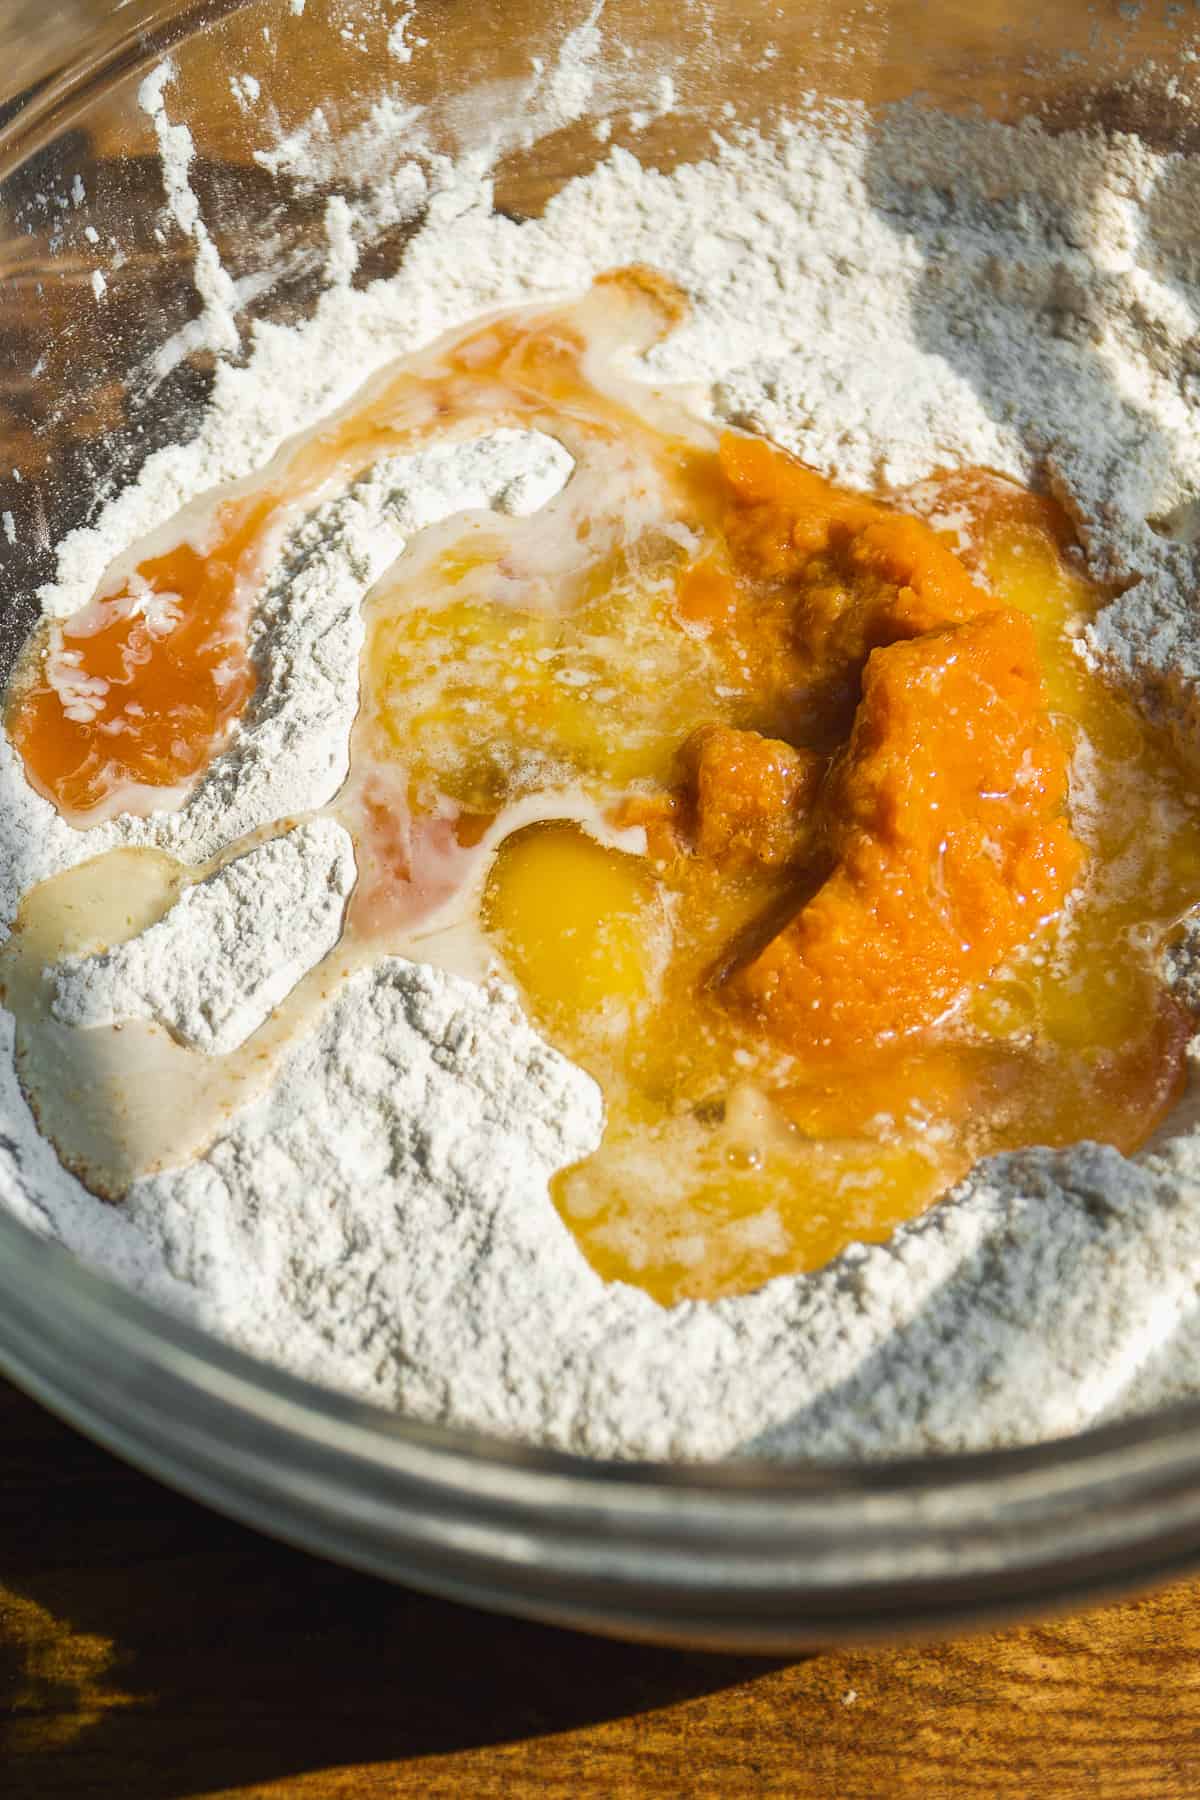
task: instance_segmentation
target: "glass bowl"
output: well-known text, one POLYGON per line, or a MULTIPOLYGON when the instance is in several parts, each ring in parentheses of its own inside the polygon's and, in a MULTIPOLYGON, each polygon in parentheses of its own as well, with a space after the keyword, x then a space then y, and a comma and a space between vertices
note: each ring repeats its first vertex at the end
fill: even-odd
MULTIPOLYGON (((46 1404, 131 1461, 230 1514, 320 1553, 432 1591, 569 1625, 683 1645, 774 1651, 869 1636, 922 1633, 1079 1602, 1200 1564, 1200 1404, 1025 1450, 845 1466, 599 1464, 409 1422, 274 1370, 147 1305, 0 1213, 0 1366, 46 1404)), ((324 279, 324 196, 253 157, 321 107, 335 144, 357 129, 383 91, 396 86, 450 140, 510 122, 533 56, 552 62, 566 33, 589 23, 542 0, 479 7, 462 0, 342 5, 336 0, 258 0, 190 6, 132 0, 112 14, 82 0, 54 5, 17 7, 0 24, 0 408, 3 436, 0 674, 29 629, 54 542, 132 476, 151 449, 186 436, 210 391, 212 355, 187 347, 186 327, 199 310, 190 260, 155 233, 163 192, 151 124, 135 103, 138 82, 168 50, 175 61, 170 110, 194 135, 193 188, 247 319, 296 320, 312 309, 324 279), (186 350, 154 387, 137 373, 168 339, 186 350), (109 300, 98 330, 92 244, 103 243, 109 300)), ((704 153, 715 128, 770 122, 814 95, 879 105, 911 96, 953 110, 1133 129, 1159 147, 1195 148, 1197 77, 1178 6, 1045 8, 1026 0, 931 6, 920 0, 820 0, 796 8, 749 0, 683 0, 671 8, 608 0, 602 29, 629 51, 619 88, 593 95, 593 112, 614 111, 611 138, 663 170, 704 153), (678 103, 668 115, 630 122, 640 79, 669 67, 678 103)), ((527 217, 604 152, 587 115, 569 119, 530 145, 516 129, 496 168, 496 207, 527 217)), ((412 226, 384 230, 362 258, 359 281, 394 269, 412 226)))

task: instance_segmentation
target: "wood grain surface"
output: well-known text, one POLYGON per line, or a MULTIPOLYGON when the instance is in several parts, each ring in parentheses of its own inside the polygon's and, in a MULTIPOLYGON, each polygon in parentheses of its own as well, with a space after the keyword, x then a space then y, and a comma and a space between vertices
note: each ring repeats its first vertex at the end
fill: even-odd
POLYGON ((1186 1585, 1067 1620, 936 1646, 827 1652, 781 1663, 630 1647, 476 1613, 355 1575, 267 1541, 134 1474, 0 1382, 0 1792, 5 1798, 93 1796, 127 1800, 181 1800, 185 1796, 374 1800, 384 1796, 786 1796, 788 1800, 1083 1800, 1195 1800, 1200 1793, 1200 1584, 1186 1585))

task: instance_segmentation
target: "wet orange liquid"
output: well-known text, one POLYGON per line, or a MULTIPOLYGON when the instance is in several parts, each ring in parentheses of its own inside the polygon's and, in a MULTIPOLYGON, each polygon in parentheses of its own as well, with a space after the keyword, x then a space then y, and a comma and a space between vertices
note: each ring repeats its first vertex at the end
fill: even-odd
POLYGON ((369 600, 351 778, 336 810, 354 832, 360 873, 353 928, 386 949, 421 955, 421 928, 458 893, 480 893, 480 920, 547 1036, 600 1080, 608 1103, 604 1144, 555 1183, 558 1206, 594 1265, 667 1301, 744 1290, 773 1275, 816 1267, 854 1238, 879 1238, 929 1204, 981 1155, 1024 1144, 1099 1139, 1129 1150, 1146 1138, 1180 1089, 1189 1022, 1162 988, 1156 963, 1163 937, 1200 893, 1200 842, 1186 776, 1143 720, 1081 661, 1071 640, 1104 597, 1083 578, 1056 509, 986 474, 951 475, 892 505, 836 489, 756 439, 716 435, 661 396, 642 399, 607 372, 601 352, 625 340, 642 348, 674 324, 680 303, 664 283, 641 271, 612 279, 578 307, 490 323, 414 360, 349 413, 281 456, 258 487, 220 505, 197 532, 32 648, 9 705, 9 726, 33 782, 79 824, 197 779, 254 692, 246 640, 255 583, 290 522, 373 460, 442 432, 510 423, 558 436, 577 461, 566 492, 532 522, 477 521, 448 547, 412 552, 369 600), (146 638, 135 604, 148 591, 177 595, 171 629, 146 638), (912 515, 943 507, 970 520, 965 543, 912 515), (541 795, 543 822, 506 832, 508 813, 541 795), (932 830, 922 792, 947 809, 948 829, 932 830), (50 665, 67 647, 69 681, 50 665), (625 837, 597 842, 594 821, 625 837))
POLYGON ((261 528, 266 505, 231 503, 218 512, 214 545, 207 555, 188 543, 142 562, 133 579, 52 630, 40 667, 10 707, 9 728, 33 785, 72 819, 104 813, 113 795, 136 788, 173 789, 192 782, 208 765, 253 691, 254 680, 246 645, 246 616, 236 591, 239 563, 261 528))

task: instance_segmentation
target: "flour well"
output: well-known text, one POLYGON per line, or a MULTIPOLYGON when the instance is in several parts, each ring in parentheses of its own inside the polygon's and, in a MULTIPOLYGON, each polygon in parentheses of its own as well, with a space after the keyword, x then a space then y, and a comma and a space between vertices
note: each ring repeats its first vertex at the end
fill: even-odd
MULTIPOLYGON (((605 1456, 859 1455, 1028 1441, 1200 1389, 1200 1145, 1181 1135, 1130 1161, 1097 1146, 997 1158, 888 1245, 851 1249, 813 1277, 781 1279, 743 1299, 661 1309, 643 1294, 596 1277, 548 1201, 546 1177, 596 1144, 601 1116, 594 1084, 537 1039, 504 992, 393 959, 350 977, 276 1075, 195 1163, 136 1181, 120 1208, 103 1207, 62 1169, 36 1131, 4 1052, 0 1192, 17 1214, 98 1266, 270 1360, 413 1414, 605 1456)), ((716 416, 764 430, 826 472, 857 485, 911 482, 946 464, 982 464, 1052 487, 1071 511, 1095 575, 1123 586, 1084 647, 1169 722, 1194 761, 1200 670, 1192 509, 1200 492, 1200 396, 1190 372, 1200 281, 1170 199, 1193 167, 1126 137, 1045 135, 900 110, 874 132, 853 112, 715 146, 711 160, 661 176, 619 150, 523 224, 492 212, 487 145, 452 164, 421 152, 410 120, 388 205, 429 208, 394 280, 355 291, 348 282, 363 225, 352 180, 327 219, 336 282, 303 332, 259 327, 245 365, 219 367, 211 409, 195 441, 155 456, 92 529, 67 538, 44 606, 59 616, 85 601, 111 559, 199 493, 262 466, 285 436, 341 403, 371 370, 481 311, 582 288, 599 269, 642 260, 676 279, 692 296, 692 314, 639 370, 647 381, 678 384, 716 416)), ((197 862, 331 800, 345 774, 364 592, 416 531, 467 506, 538 507, 566 478, 563 452, 491 442, 472 467, 460 445, 379 469, 292 531, 255 614, 259 691, 232 745, 180 811, 74 834, 29 790, 6 742, 0 749, 3 919, 34 882, 118 843, 154 845, 197 862)), ((537 89, 561 122, 595 103, 577 67, 575 83, 547 70, 537 89)), ((186 146, 169 137, 169 83, 144 90, 162 143, 186 173, 186 146)), ((315 166, 327 145, 317 124, 280 154, 315 166)), ((169 203, 201 255, 204 247, 177 183, 169 203)), ((268 900, 262 939, 278 953, 285 920, 268 900)))

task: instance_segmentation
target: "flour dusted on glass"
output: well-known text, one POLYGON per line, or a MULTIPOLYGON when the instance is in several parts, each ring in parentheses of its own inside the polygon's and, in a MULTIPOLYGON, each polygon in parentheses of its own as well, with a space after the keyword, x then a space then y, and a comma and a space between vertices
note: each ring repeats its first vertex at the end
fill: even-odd
POLYGON ((138 89, 138 104, 154 124, 161 159, 166 208, 176 227, 194 244, 194 278, 202 306, 201 315, 160 352, 155 372, 163 376, 189 350, 237 351, 241 341, 236 319, 238 300, 235 286, 223 266, 190 183, 189 173, 194 154, 194 142, 187 126, 169 119, 165 92, 175 75, 172 63, 164 62, 145 78, 138 89))
MULTIPOLYGON (((1098 1146, 998 1157, 887 1245, 852 1248, 813 1277, 778 1279, 750 1297, 667 1309, 589 1269, 547 1197, 547 1175, 595 1146, 602 1122, 595 1085, 537 1039, 507 993, 390 958, 349 978, 261 1093, 198 1162, 137 1181, 121 1208, 104 1208, 61 1169, 35 1129, 5 1060, 0 1178, 10 1206, 96 1264, 269 1359, 415 1414, 602 1455, 865 1454, 1030 1440, 1200 1388, 1200 1147, 1170 1134, 1135 1162, 1098 1146)), ((1200 288, 1172 197, 1194 180, 1192 165, 1118 136, 1060 138, 899 110, 873 136, 853 111, 715 146, 710 161, 659 175, 619 150, 521 225, 491 211, 489 144, 472 144, 455 163, 420 149, 420 119, 406 118, 388 203, 427 209, 396 278, 357 292, 347 284, 357 242, 374 227, 356 177, 326 215, 336 284, 302 332, 259 325, 245 366, 218 368, 211 410, 193 443, 156 455, 93 529, 66 539, 45 605, 59 615, 85 601, 110 559, 197 493, 262 465, 282 438, 341 402, 369 371, 481 311, 582 288, 598 270, 639 259, 664 270, 691 293, 691 317, 645 361, 646 379, 684 384, 699 408, 767 432, 831 475, 859 485, 911 482, 946 464, 980 464, 1050 484, 1071 512, 1095 574, 1125 586, 1080 647, 1112 669, 1194 749, 1200 654, 1191 510, 1200 491, 1200 400, 1186 371, 1200 288)), ((4 918, 32 881, 119 842, 155 844, 196 860, 331 798, 345 772, 362 593, 424 517, 380 502, 380 471, 294 532, 256 613, 259 692, 232 745, 179 813, 72 834, 26 787, 7 745, 0 754, 0 828, 7 853, 4 918)), ((336 155, 318 120, 276 154, 293 173, 336 155)), ((534 71, 550 111, 596 106, 591 87, 534 71)), ((447 463, 441 516, 456 503, 447 463)), ((503 504, 496 482, 474 504, 503 504)), ((387 133, 357 147, 378 157, 387 133)))

